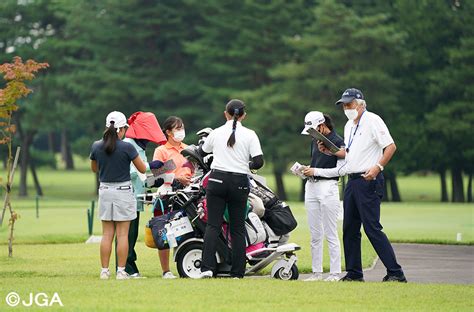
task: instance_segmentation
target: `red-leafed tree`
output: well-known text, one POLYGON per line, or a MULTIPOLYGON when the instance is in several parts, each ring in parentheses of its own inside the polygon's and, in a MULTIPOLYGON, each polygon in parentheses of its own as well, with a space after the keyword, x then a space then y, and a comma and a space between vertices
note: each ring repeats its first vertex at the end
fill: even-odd
POLYGON ((4 205, 1 216, 0 224, 3 223, 5 212, 8 208, 10 215, 9 223, 10 233, 8 241, 9 257, 12 257, 12 246, 15 221, 18 219, 18 215, 12 208, 10 200, 11 186, 13 180, 13 176, 18 158, 19 149, 18 149, 14 160, 12 152, 12 137, 17 129, 12 122, 13 113, 18 110, 19 106, 18 100, 24 98, 33 91, 26 86, 25 81, 29 81, 35 78, 34 74, 40 70, 48 67, 48 63, 38 63, 32 60, 27 60, 24 64, 20 57, 14 57, 13 62, 0 65, 0 72, 6 82, 5 87, 0 89, 0 144, 7 145, 8 154, 7 165, 7 179, 1 184, 5 191, 4 205))

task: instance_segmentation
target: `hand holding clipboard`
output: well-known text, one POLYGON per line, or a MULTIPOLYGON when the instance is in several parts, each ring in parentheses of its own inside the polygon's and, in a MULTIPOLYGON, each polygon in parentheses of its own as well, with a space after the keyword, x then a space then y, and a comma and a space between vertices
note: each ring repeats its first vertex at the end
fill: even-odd
POLYGON ((313 128, 309 128, 307 131, 311 136, 317 140, 322 142, 326 148, 328 148, 331 153, 337 153, 341 149, 338 147, 333 143, 325 136, 321 133, 313 128))

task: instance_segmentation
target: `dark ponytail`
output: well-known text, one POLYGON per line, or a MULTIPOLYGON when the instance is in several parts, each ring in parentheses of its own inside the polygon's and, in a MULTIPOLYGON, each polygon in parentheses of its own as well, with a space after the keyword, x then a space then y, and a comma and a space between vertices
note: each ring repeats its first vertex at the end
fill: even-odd
POLYGON ((111 121, 109 127, 104 131, 103 135, 104 147, 106 154, 110 154, 114 152, 116 145, 117 140, 119 139, 117 134, 117 130, 114 126, 114 121, 111 121))
POLYGON ((235 135, 236 130, 237 122, 240 117, 244 115, 245 103, 240 100, 236 99, 232 99, 234 100, 229 101, 226 106, 226 112, 233 117, 232 133, 231 134, 227 142, 227 146, 229 147, 233 147, 235 143, 236 140, 235 135))

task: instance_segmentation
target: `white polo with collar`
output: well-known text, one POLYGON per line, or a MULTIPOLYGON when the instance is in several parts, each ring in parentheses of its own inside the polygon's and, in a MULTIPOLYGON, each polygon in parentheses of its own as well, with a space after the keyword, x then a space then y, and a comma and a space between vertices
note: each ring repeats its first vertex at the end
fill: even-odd
POLYGON ((223 171, 247 174, 250 174, 249 163, 249 159, 263 154, 258 137, 254 131, 247 128, 242 125, 241 122, 237 122, 235 136, 235 143, 233 147, 228 147, 227 142, 232 132, 232 128, 233 120, 229 120, 222 126, 214 130, 210 133, 202 147, 203 151, 207 153, 213 153, 213 161, 211 165, 211 169, 215 169, 223 171))
POLYGON ((344 139, 346 147, 350 150, 346 154, 345 159, 339 160, 336 168, 331 168, 327 169, 321 168, 316 168, 316 172, 318 176, 329 177, 342 176, 353 173, 365 172, 377 164, 383 156, 383 149, 394 142, 386 125, 382 119, 377 115, 369 111, 365 111, 359 121, 359 126, 357 129, 357 124, 350 120, 346 123, 344 130, 344 139))

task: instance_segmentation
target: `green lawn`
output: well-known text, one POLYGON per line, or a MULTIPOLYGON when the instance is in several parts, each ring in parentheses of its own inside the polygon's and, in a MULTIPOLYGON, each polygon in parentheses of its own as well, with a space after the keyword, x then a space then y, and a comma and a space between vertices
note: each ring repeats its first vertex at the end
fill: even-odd
MULTIPOLYGON (((165 281, 160 278, 160 269, 156 250, 145 247, 141 240, 137 245, 138 264, 142 272, 149 279, 126 281, 98 281, 99 265, 98 244, 83 244, 87 236, 87 211, 94 196, 94 176, 85 170, 73 172, 40 170, 40 176, 46 196, 40 200, 39 218, 36 218, 34 195, 26 199, 13 198, 13 205, 21 217, 17 223, 13 258, 7 258, 7 231, 6 222, 0 231, 0 312, 7 308, 3 297, 11 291, 15 291, 23 298, 32 293, 44 292, 51 296, 57 291, 67 310, 87 311, 102 310, 216 311, 270 310, 274 311, 337 310, 437 310, 473 311, 474 307, 473 298, 473 286, 449 285, 396 284, 368 283, 363 284, 284 282, 269 278, 247 279, 237 281, 224 279, 200 281, 188 280, 165 281)), ((387 203, 382 205, 382 223, 391 241, 407 242, 456 243, 456 233, 462 233, 464 244, 474 244, 473 204, 445 204, 433 202, 409 202, 405 203, 387 203)), ((299 202, 289 202, 300 226, 292 233, 291 241, 300 244, 303 249, 297 253, 300 272, 310 272, 309 231, 307 226, 304 205, 299 202)), ((367 239, 363 236, 363 263, 366 268, 374 261, 375 254, 367 239)), ((412 187, 424 181, 432 187, 433 177, 423 177, 429 180, 417 181, 418 177, 413 177, 412 187)), ((94 233, 101 234, 100 224, 95 216, 94 233)), ((147 211, 141 217, 142 228, 151 214, 147 211)), ((298 181, 289 176, 290 185, 296 189, 298 181)), ((324 268, 326 272, 329 267, 328 257, 325 251, 324 268)), ((417 190, 410 190, 413 194, 423 192, 424 184, 417 190)))
MULTIPOLYGON (((353 311, 366 310, 370 311, 382 310, 470 311, 474 308, 472 297, 474 286, 447 285, 360 283, 327 283, 323 282, 309 283, 298 281, 280 281, 269 278, 237 280, 221 279, 196 281, 183 279, 170 281, 159 279, 158 261, 156 252, 141 245, 137 250, 140 256, 139 265, 148 278, 143 280, 118 281, 114 280, 102 281, 98 279, 99 266, 98 255, 98 245, 74 244, 60 244, 56 245, 17 245, 14 259, 7 258, 5 248, 0 248, 0 298, 13 290, 23 298, 31 293, 44 292, 51 297, 57 291, 66 311, 228 311, 313 311, 318 310, 329 311, 340 310, 353 311)), ((8 311, 5 301, 1 298, 0 310, 8 311)))
MULTIPOLYGON (((94 174, 88 169, 88 163, 77 158, 76 163, 80 169, 73 171, 42 169, 38 170, 39 179, 43 188, 46 197, 58 199, 89 200, 94 198, 95 178, 94 174)), ((397 180, 403 202, 439 202, 440 198, 440 181, 439 176, 434 174, 420 175, 415 174, 408 176, 399 176, 397 180)), ((291 174, 286 174, 284 178, 285 187, 290 200, 298 200, 301 190, 301 179, 291 174)), ((270 187, 275 189, 275 181, 268 168, 264 168, 262 174, 267 178, 267 182, 270 187)), ((32 183, 32 179, 30 175, 28 176, 29 186, 29 196, 34 199, 35 193, 32 183)), ((16 186, 20 175, 16 172, 14 184, 14 195, 18 192, 16 186)), ((448 179, 448 193, 450 194, 451 184, 448 179)), ((4 172, 0 170, 0 176, 5 177, 4 172)), ((467 177, 464 185, 467 186, 467 177)))

